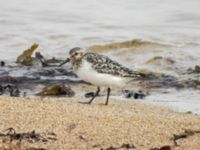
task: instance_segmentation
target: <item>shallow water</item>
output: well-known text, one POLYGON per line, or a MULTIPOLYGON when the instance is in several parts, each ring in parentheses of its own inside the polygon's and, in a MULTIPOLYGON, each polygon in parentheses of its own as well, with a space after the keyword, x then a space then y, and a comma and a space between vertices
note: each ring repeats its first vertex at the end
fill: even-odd
POLYGON ((172 109, 176 111, 185 112, 191 112, 196 114, 200 114, 200 110, 199 107, 200 105, 198 96, 200 95, 200 91, 198 90, 194 90, 188 89, 190 90, 175 91, 171 91, 170 94, 162 93, 155 93, 155 95, 150 96, 144 101, 143 102, 167 107, 172 109))
MULTIPOLYGON (((59 56, 67 55, 67 51, 74 46, 88 46, 96 44, 107 43, 118 41, 124 41, 137 38, 137 39, 150 40, 172 44, 176 46, 199 46, 200 42, 200 19, 199 0, 169 0, 165 2, 160 2, 160 0, 127 0, 121 1, 109 0, 95 1, 86 0, 83 2, 79 0, 50 0, 52 1, 46 0, 28 0, 13 1, 9 0, 5 2, 1 0, 2 2, 0 8, 0 47, 1 57, 6 59, 15 58, 20 51, 25 49, 34 42, 38 42, 40 45, 40 50, 45 52, 50 56, 54 55, 59 56)), ((199 53, 199 51, 192 50, 194 51, 199 53)))
MULTIPOLYGON (((0 0, 0 59, 9 62, 14 62, 19 54, 33 43, 36 42, 40 44, 39 51, 48 58, 54 56, 62 58, 67 57, 69 49, 76 46, 87 47, 97 44, 104 44, 122 41, 127 41, 133 39, 141 39, 145 41, 150 41, 158 43, 152 46, 138 47, 139 51, 133 51, 129 49, 123 49, 117 50, 105 51, 103 52, 132 68, 143 69, 147 69, 151 71, 173 75, 180 79, 187 79, 191 78, 200 79, 199 74, 195 76, 187 75, 182 74, 189 68, 200 64, 200 8, 200 0, 171 0, 160 2, 160 0, 126 0, 122 1, 108 0, 85 0, 84 2, 79 0, 42 0, 27 0, 13 1, 9 0, 5 2, 0 0), (161 56, 169 58, 175 61, 175 64, 146 64, 145 62, 156 56, 161 56), (160 44, 165 44, 169 46, 157 46, 160 44)), ((200 93, 188 90, 188 92, 183 92, 178 96, 179 91, 175 91, 168 93, 165 99, 160 99, 163 103, 158 102, 156 96, 151 98, 154 103, 170 106, 173 105, 180 111, 186 111, 185 106, 189 110, 200 113, 200 93), (190 105, 181 105, 179 101, 186 102, 188 98, 195 106, 199 106, 194 108, 190 105)), ((16 72, 12 71, 12 73, 17 75, 16 72)))

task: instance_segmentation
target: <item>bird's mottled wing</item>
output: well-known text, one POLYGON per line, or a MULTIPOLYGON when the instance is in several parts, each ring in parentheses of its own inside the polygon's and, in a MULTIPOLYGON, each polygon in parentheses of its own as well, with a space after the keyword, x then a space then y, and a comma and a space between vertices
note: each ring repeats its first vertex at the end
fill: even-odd
POLYGON ((92 66, 97 72, 102 73, 110 74, 118 76, 125 77, 139 78, 141 77, 140 73, 131 70, 127 68, 122 66, 122 65, 117 62, 112 60, 106 56, 94 53, 86 53, 84 56, 84 57, 88 62, 92 63, 92 66))

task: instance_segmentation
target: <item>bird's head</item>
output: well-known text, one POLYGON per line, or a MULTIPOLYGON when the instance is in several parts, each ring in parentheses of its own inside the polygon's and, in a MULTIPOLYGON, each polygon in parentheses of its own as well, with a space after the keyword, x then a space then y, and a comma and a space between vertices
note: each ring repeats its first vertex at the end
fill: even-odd
POLYGON ((69 62, 73 65, 74 64, 75 64, 78 60, 79 62, 85 53, 85 49, 79 48, 80 47, 76 47, 72 49, 69 51, 69 58, 68 58, 59 65, 60 66, 61 66, 69 62))
POLYGON ((70 61, 71 62, 73 63, 73 62, 81 60, 81 59, 85 53, 85 50, 81 48, 77 47, 74 48, 69 51, 70 59, 69 57, 70 61))

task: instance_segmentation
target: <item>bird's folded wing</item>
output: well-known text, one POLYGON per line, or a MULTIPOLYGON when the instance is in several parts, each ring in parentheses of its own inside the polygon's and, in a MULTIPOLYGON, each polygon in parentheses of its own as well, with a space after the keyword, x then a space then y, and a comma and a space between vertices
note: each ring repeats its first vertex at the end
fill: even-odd
POLYGON ((143 76, 138 72, 130 70, 130 69, 123 66, 117 62, 112 60, 106 56, 94 53, 88 53, 84 56, 87 60, 87 61, 91 63, 94 70, 95 69, 97 72, 102 73, 109 74, 122 77, 141 78, 143 76))

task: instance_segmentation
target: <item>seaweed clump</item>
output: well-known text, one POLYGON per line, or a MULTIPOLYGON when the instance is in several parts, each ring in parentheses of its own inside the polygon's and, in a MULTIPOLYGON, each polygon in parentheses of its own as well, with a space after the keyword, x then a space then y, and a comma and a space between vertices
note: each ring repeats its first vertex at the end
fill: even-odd
POLYGON ((49 87, 45 87, 42 91, 37 94, 38 95, 43 96, 47 96, 58 95, 56 96, 63 95, 67 95, 68 97, 72 97, 76 94, 75 93, 68 85, 67 87, 63 84, 59 85, 57 85, 49 87))
POLYGON ((18 87, 15 85, 10 84, 6 85, 0 85, 0 95, 8 94, 10 96, 19 97, 20 95, 20 91, 18 87))
POLYGON ((189 138, 187 137, 192 136, 196 134, 200 134, 200 130, 185 130, 184 133, 178 134, 174 134, 172 138, 170 139, 173 140, 173 141, 175 145, 175 146, 179 146, 178 145, 177 141, 182 139, 189 138))
POLYGON ((126 98, 130 98, 139 99, 143 99, 150 93, 145 93, 141 91, 135 92, 128 90, 123 90, 122 92, 125 97, 126 98))
POLYGON ((50 141, 55 141, 57 140, 56 135, 55 133, 46 133, 43 135, 39 133, 38 133, 34 130, 30 132, 16 132, 14 128, 9 128, 4 131, 6 133, 0 133, 0 138, 3 144, 2 143, 2 147, 0 147, 0 149, 8 150, 17 149, 37 150, 46 150, 45 148, 37 147, 39 148, 34 147, 24 148, 25 147, 22 142, 27 143, 36 143, 41 142, 45 144, 46 143, 50 141))
POLYGON ((17 57, 16 63, 20 63, 27 66, 33 65, 34 62, 32 57, 31 57, 33 53, 38 47, 39 45, 35 43, 31 46, 31 47, 24 51, 21 55, 17 57))

